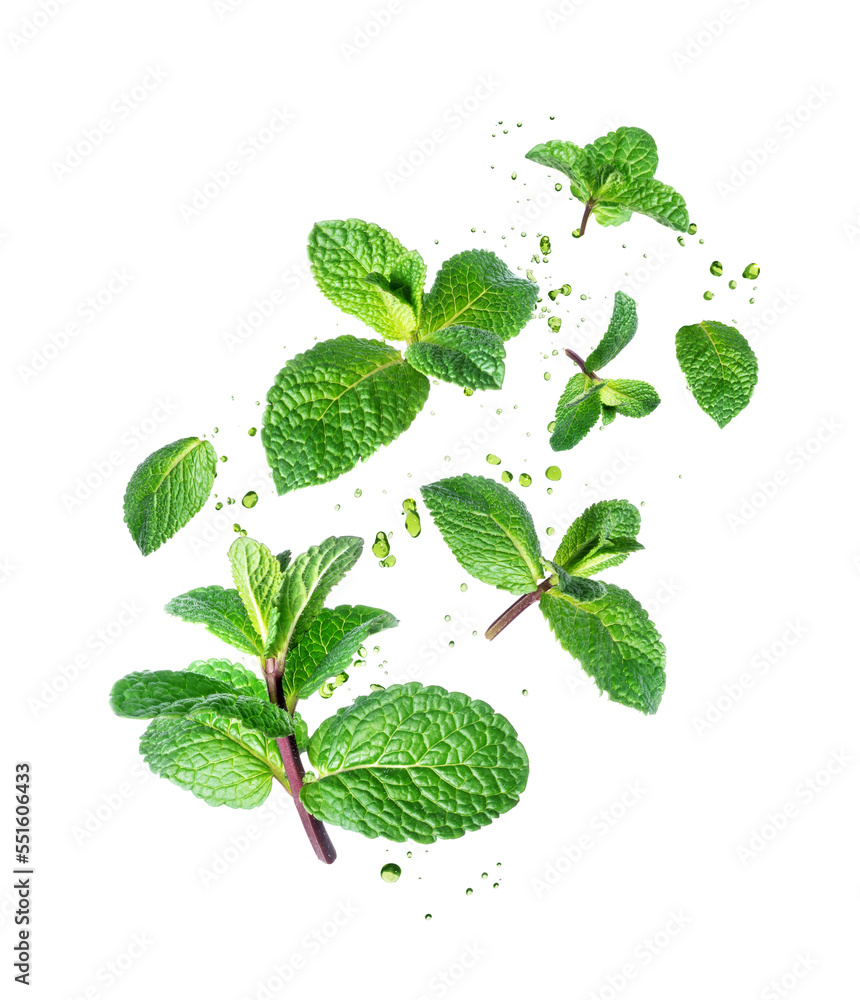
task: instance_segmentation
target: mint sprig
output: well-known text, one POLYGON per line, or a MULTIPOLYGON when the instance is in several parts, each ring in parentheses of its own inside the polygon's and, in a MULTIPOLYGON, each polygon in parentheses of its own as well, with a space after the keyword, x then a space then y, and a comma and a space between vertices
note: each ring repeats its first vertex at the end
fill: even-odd
POLYGON ((110 705, 120 717, 151 720, 139 747, 151 770, 211 804, 251 809, 265 801, 275 781, 290 793, 305 831, 319 859, 329 864, 337 857, 324 821, 371 836, 428 843, 480 828, 516 804, 528 777, 528 759, 510 724, 485 704, 458 693, 412 683, 372 692, 323 722, 311 739, 296 706, 333 679, 340 683, 360 646, 372 635, 398 623, 389 612, 365 605, 325 607, 325 599, 362 554, 361 538, 331 536, 290 561, 289 552, 275 556, 264 544, 242 536, 228 550, 236 589, 203 586, 171 600, 165 610, 186 620, 204 624, 211 633, 258 658, 263 679, 227 660, 197 661, 184 670, 145 670, 132 672, 113 684, 110 705), (305 749, 318 774, 312 782, 306 777, 301 754, 305 749))
POLYGON ((515 276, 493 252, 484 250, 466 250, 443 263, 429 292, 425 293, 426 267, 421 256, 374 223, 350 219, 317 223, 310 232, 308 249, 313 274, 320 290, 341 310, 362 320, 383 338, 406 343, 405 354, 380 340, 365 340, 349 335, 322 342, 286 363, 268 393, 261 437, 278 494, 333 480, 405 432, 425 404, 432 377, 470 389, 499 389, 504 379, 505 341, 516 335, 532 315, 539 289, 532 281, 515 276))
POLYGON ((565 349, 565 354, 580 367, 581 372, 570 378, 559 400, 549 445, 556 451, 569 450, 579 443, 596 424, 601 417, 604 425, 611 423, 618 414, 635 418, 646 416, 659 406, 660 398, 654 387, 645 382, 626 379, 604 379, 595 371, 615 359, 636 333, 638 322, 635 301, 629 296, 619 290, 615 295, 612 317, 607 330, 594 350, 584 359, 571 349, 565 349))
POLYGON ((627 591, 612 584, 591 579, 594 573, 618 565, 643 546, 636 539, 640 524, 639 511, 624 500, 602 501, 589 507, 570 526, 551 561, 540 555, 534 524, 527 509, 507 487, 487 478, 464 475, 422 487, 423 497, 444 538, 463 568, 476 578, 521 596, 486 630, 486 638, 493 639, 529 606, 537 604, 563 648, 574 656, 610 699, 649 715, 657 711, 665 685, 665 648, 644 607, 627 591))
POLYGON ((536 145, 526 154, 526 158, 547 167, 561 171, 569 180, 571 193, 585 206, 578 235, 584 235, 588 219, 592 214, 601 226, 616 226, 629 221, 635 211, 675 230, 686 231, 689 225, 689 216, 684 199, 679 193, 654 177, 658 162, 657 147, 651 135, 642 129, 633 127, 620 128, 582 147, 565 140, 552 140, 536 145))

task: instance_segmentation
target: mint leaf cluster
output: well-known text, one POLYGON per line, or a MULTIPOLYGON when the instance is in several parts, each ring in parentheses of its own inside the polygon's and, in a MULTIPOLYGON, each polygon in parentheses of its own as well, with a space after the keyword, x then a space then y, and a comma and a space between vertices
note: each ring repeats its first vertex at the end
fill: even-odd
POLYGON ((362 605, 325 606, 329 594, 359 559, 364 544, 360 538, 331 536, 293 559, 288 551, 275 555, 264 544, 242 536, 228 550, 235 588, 199 587, 169 601, 165 610, 186 621, 203 624, 209 632, 246 654, 257 656, 262 677, 228 659, 197 660, 184 670, 144 670, 131 673, 113 684, 110 705, 120 717, 152 720, 141 738, 140 751, 152 771, 216 807, 253 808, 266 800, 275 781, 292 795, 303 826, 319 858, 329 864, 337 857, 323 822, 329 822, 368 836, 428 843, 481 828, 516 804, 528 778, 528 758, 510 723, 484 703, 437 687, 411 683, 373 691, 324 721, 311 736, 296 708, 325 684, 342 684, 358 648, 373 634, 398 624, 388 611, 362 605), (316 775, 305 774, 301 753, 306 752, 316 775))
POLYGON ((549 168, 561 171, 569 180, 571 192, 585 207, 578 235, 584 235, 588 219, 592 214, 601 226, 617 226, 630 220, 634 212, 643 214, 674 230, 686 231, 689 225, 689 215, 683 197, 671 187, 655 179, 658 157, 656 143, 650 134, 642 129, 633 127, 622 127, 582 147, 566 140, 552 140, 536 145, 526 154, 526 158, 549 168))
POLYGON ((346 335, 320 343, 286 363, 268 393, 261 436, 278 494, 333 480, 392 441, 408 428, 428 399, 431 377, 471 389, 499 389, 504 379, 505 341, 516 335, 531 317, 539 292, 534 282, 515 276, 492 251, 467 250, 444 262, 429 291, 425 292, 426 266, 418 251, 409 250, 385 229, 358 219, 316 223, 310 234, 308 250, 312 272, 322 293, 341 310, 362 320, 383 339, 368 340, 346 335), (404 352, 384 340, 405 343, 404 352))
POLYGON ((598 375, 596 370, 611 362, 632 339, 637 329, 637 314, 634 300, 619 290, 615 295, 613 311, 608 329, 595 349, 583 360, 572 349, 566 349, 565 354, 577 363, 583 371, 568 381, 557 406, 550 444, 554 451, 569 450, 579 443, 601 418, 604 425, 611 423, 618 414, 636 418, 643 417, 652 412, 660 403, 660 398, 655 389, 646 382, 626 379, 605 379, 598 375))
POLYGON ((644 548, 637 540, 641 519, 636 507, 624 500, 601 501, 587 508, 571 525, 551 560, 542 556, 534 523, 527 508, 510 489, 490 479, 466 474, 423 486, 422 494, 436 525, 461 566, 475 578, 521 597, 487 629, 487 638, 493 639, 522 612, 536 602, 557 639, 610 699, 648 715, 657 711, 665 686, 665 648, 655 627, 642 605, 627 590, 591 577, 620 564, 633 552, 644 548))

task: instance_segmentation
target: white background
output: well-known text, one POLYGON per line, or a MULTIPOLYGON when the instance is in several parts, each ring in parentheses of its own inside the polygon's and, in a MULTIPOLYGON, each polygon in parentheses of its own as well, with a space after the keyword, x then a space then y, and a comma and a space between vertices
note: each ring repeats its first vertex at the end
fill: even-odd
POLYGON ((772 979, 797 996, 846 996, 855 989, 858 912, 855 616, 860 546, 855 517, 857 344, 853 300, 858 256, 856 12, 842 3, 754 2, 718 2, 425 2, 378 3, 130 2, 44 0, 9 0, 2 7, 2 183, 0 267, 4 367, 3 712, 2 976, 11 982, 13 762, 30 759, 34 774, 34 984, 30 995, 48 998, 348 996, 406 1000, 423 996, 773 998, 772 979), (211 635, 162 613, 166 600, 195 586, 230 582, 225 554, 236 521, 274 549, 299 551, 329 534, 392 531, 393 570, 366 555, 335 597, 390 608, 403 622, 328 704, 315 698, 305 713, 313 725, 357 693, 408 674, 483 698, 512 720, 531 757, 531 779, 518 807, 481 832, 435 846, 389 845, 332 828, 340 858, 331 868, 317 863, 280 788, 257 814, 213 808, 148 773, 135 752, 140 725, 110 715, 106 693, 130 669, 175 668, 228 651, 211 635), (440 385, 407 435, 336 483, 276 498, 257 435, 266 392, 283 361, 320 338, 365 330, 318 294, 304 267, 306 235, 314 221, 352 216, 378 221, 425 255, 430 276, 445 258, 472 245, 497 250, 513 268, 533 267, 543 291, 570 282, 557 337, 539 317, 511 344, 504 391, 471 396, 440 385), (399 505, 440 474, 501 472, 531 472, 535 483, 523 490, 550 556, 565 524, 593 499, 621 497, 642 505, 644 551, 607 575, 646 602, 667 643, 667 693, 650 719, 602 699, 532 610, 491 646, 481 633, 510 599, 461 572, 426 513, 419 540, 405 534, 399 505), (548 137, 587 142, 622 123, 648 128, 660 147, 658 177, 684 193, 699 235, 685 241, 646 218, 572 240, 581 210, 523 153, 548 137), (557 457, 545 429, 572 365, 550 350, 594 345, 619 286, 639 302, 640 330, 611 373, 654 382, 664 402, 646 421, 621 420, 557 457), (189 434, 209 435, 227 461, 216 482, 221 500, 258 489, 256 509, 206 507, 170 544, 143 560, 122 524, 122 491, 136 464, 154 448, 189 434), (673 355, 676 328, 706 318, 736 323, 753 340, 762 371, 751 405, 722 432, 691 400, 673 355), (233 158, 242 170, 191 219, 181 207, 233 158), (266 322, 231 347, 228 335, 277 291, 281 301, 266 322), (125 284, 94 317, 85 301, 109 285, 114 268, 125 284), (762 277, 730 291, 726 282, 755 260, 762 277), (96 128, 102 140, 76 164, 67 154, 96 128), (550 264, 531 265, 540 232, 552 236, 550 264), (404 867, 399 883, 385 885, 377 873, 391 859, 404 867), (556 460, 564 475, 549 496, 543 469, 556 460), (262 131, 279 111, 290 122, 276 137, 262 131), (726 695, 746 673, 753 681, 736 702, 726 695), (251 159, 241 152, 258 133, 265 147, 251 159), (634 804, 618 805, 628 784, 639 787, 634 804))

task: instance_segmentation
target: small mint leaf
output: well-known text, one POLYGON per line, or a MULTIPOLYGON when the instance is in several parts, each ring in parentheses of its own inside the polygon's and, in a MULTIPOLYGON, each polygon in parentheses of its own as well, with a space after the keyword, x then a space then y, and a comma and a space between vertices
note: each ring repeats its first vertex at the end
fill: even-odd
POLYGON ((637 330, 638 322, 635 300, 621 291, 615 293, 613 311, 608 328, 598 345, 588 356, 585 361, 586 367, 593 371, 597 371, 613 360, 631 341, 637 330))
POLYGON ((472 327, 460 326, 451 326, 423 335, 420 341, 409 345, 405 354, 406 361, 423 374, 462 386, 477 389, 498 389, 502 386, 505 370, 504 364, 505 354, 504 342, 495 334, 472 327))
POLYGON ((260 638, 250 620, 237 590, 224 588, 214 585, 195 589, 172 599, 165 607, 165 611, 187 622, 204 624, 210 633, 245 653, 259 656, 264 652, 260 638))
POLYGON ((550 446, 555 451, 569 450, 579 443, 597 422, 601 413, 601 404, 599 390, 600 382, 596 383, 583 374, 575 374, 568 382, 560 398, 555 415, 555 424, 550 439, 550 446))
POLYGON ((628 417, 641 418, 651 413, 660 404, 660 398, 655 389, 647 383, 634 380, 607 380, 601 384, 599 393, 601 402, 604 407, 609 406, 617 413, 628 417))
POLYGON ((228 551, 234 582, 252 625, 259 636, 264 650, 277 620, 277 602, 284 576, 278 560, 265 545, 247 537, 240 537, 233 542, 228 551))
POLYGON ((599 571, 619 564, 624 561, 629 553, 644 548, 636 539, 640 526, 640 515, 637 508, 625 500, 607 500, 591 505, 571 524, 561 542, 554 557, 554 562, 560 566, 569 574, 575 576, 590 576, 599 571))

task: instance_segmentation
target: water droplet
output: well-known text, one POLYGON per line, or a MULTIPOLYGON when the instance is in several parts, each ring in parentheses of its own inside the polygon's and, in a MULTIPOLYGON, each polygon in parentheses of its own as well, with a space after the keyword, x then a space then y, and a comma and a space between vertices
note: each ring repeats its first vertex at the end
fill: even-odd
POLYGON ((709 301, 713 299, 715 294, 711 291, 705 291, 703 295, 704 299, 709 301))
POLYGON ((571 294, 572 289, 570 284, 566 283, 561 286, 561 291, 563 295, 568 296, 571 294))
POLYGON ((587 300, 587 296, 585 293, 581 293, 580 298, 583 301, 587 300))
POLYGON ((511 174, 511 178, 512 180, 516 180, 517 178, 517 172, 515 171, 514 170, 511 174))
POLYGON ((382 866, 380 873, 382 880, 388 883, 394 883, 401 877, 401 867, 393 861, 382 866))
POLYGON ((257 431, 257 427, 250 427, 248 431, 248 435, 252 437, 256 435, 257 431))
POLYGON ((334 686, 328 682, 324 682, 320 687, 318 692, 323 699, 331 698, 334 692, 334 686))
POLYGON ((688 227, 687 234, 694 235, 697 231, 697 225, 692 223, 688 227))
POLYGON ((335 687, 339 687, 348 681, 349 677, 348 673, 345 671, 340 671, 336 676, 333 682, 335 687))
POLYGON ((467 896, 471 896, 473 894, 473 890, 472 888, 468 888, 464 891, 467 896))
POLYGON ((461 583, 460 588, 461 592, 466 592, 468 589, 468 584, 466 583, 461 583))
POLYGON ((217 434, 218 432, 219 434, 219 427, 215 426, 214 429, 213 433, 217 434))
POLYGON ((560 292, 560 289, 553 289, 548 292, 548 295, 551 301, 555 301, 557 297, 560 292))
POLYGON ((582 229, 578 228, 574 230, 573 230, 571 235, 576 239, 580 238, 581 234, 581 230, 582 229))
POLYGON ((710 273, 715 276, 720 277, 723 273, 723 266, 721 262, 716 260, 711 263, 710 268, 710 273))
POLYGON ((407 851, 407 858, 411 859, 413 855, 412 852, 413 851, 407 851))
POLYGON ((334 506, 334 510, 337 511, 338 511, 341 509, 340 504, 335 504, 334 506))
POLYGON ((548 495, 552 495, 553 494, 553 490, 552 487, 548 487, 546 491, 548 495))
POLYGON ((685 247, 685 241, 683 237, 684 236, 678 236, 677 239, 678 244, 683 247, 684 245, 685 247))
POLYGON ((499 883, 497 882, 493 883, 493 885, 494 889, 499 887, 499 883))
POLYGON ((473 395, 475 390, 469 387, 464 387, 463 392, 464 395, 468 397, 473 395))
POLYGON ((551 243, 550 239, 547 235, 543 235, 540 239, 539 243, 540 249, 543 254, 548 255, 551 251, 551 243))
POLYGON ((384 559, 390 552, 390 545, 385 531, 378 531, 374 542, 371 547, 373 554, 380 559, 384 559))
POLYGON ((555 316, 550 316, 547 321, 549 327, 553 333, 557 333, 560 331, 562 324, 562 318, 555 316))
POLYGON ((405 520, 405 524, 407 531, 411 537, 415 538, 419 536, 421 532, 421 525, 420 516, 417 511, 417 505, 415 499, 408 499, 403 501, 402 507, 406 515, 405 520))
POLYGON ((555 183, 554 187, 557 192, 561 191, 563 187, 562 183, 558 182, 556 183, 555 183))
POLYGON ((507 483, 511 482, 513 478, 513 474, 509 471, 503 471, 501 475, 502 482, 507 483))
POLYGON ((488 874, 487 872, 483 872, 481 875, 482 880, 483 879, 487 879, 488 878, 488 874))
POLYGON ((549 381, 551 378, 551 373, 549 372, 544 372, 544 373, 543 377, 545 381, 549 381))
POLYGON ((242 497, 242 505, 246 508, 252 508, 258 503, 258 494, 254 491, 249 491, 242 497))
POLYGON ((353 668, 356 669, 366 666, 366 660, 362 659, 356 659, 353 663, 353 668))
POLYGON ((396 563, 396 556, 390 555, 385 559, 380 561, 379 564, 381 568, 389 568, 393 567, 396 563))
POLYGON ((432 914, 428 913, 426 914, 425 915, 425 920, 429 920, 432 919, 432 914))
POLYGON ((554 431, 556 423, 555 420, 548 422, 547 429, 547 430, 550 434, 554 431))
POLYGON ((221 457, 220 455, 220 460, 222 463, 227 461, 228 459, 228 457, 224 455, 222 455, 221 457))
POLYGON ((746 279, 754 280, 760 276, 760 267, 755 263, 749 263, 742 273, 742 276, 746 279))
POLYGON ((359 487, 354 492, 354 497, 358 498, 362 496, 362 491, 359 487))
POLYGON ((384 686, 374 683, 370 683, 370 690, 373 691, 380 692, 385 690, 384 686))
POLYGON ((546 478, 551 481, 560 481, 562 474, 560 468, 555 465, 547 467, 545 474, 546 478))
POLYGON ((749 303, 752 304, 754 304, 756 300, 755 299, 754 297, 753 297, 749 299, 749 303))
POLYGON ((527 473, 521 473, 518 478, 519 484, 523 487, 529 487, 532 483, 532 477, 527 473))
POLYGON ((730 280, 728 284, 729 288, 733 290, 737 288, 737 281, 733 279, 731 280, 730 280))
POLYGON ((551 526, 548 526, 546 530, 546 535, 551 536, 555 534, 555 528, 551 526))
POLYGON ((528 690, 526 689, 522 689, 522 695, 524 696, 528 696, 528 690))
POLYGON ((215 509, 217 510, 221 510, 223 506, 223 503, 219 501, 215 505, 215 509))
POLYGON ((501 461, 500 457, 491 453, 486 455, 486 459, 487 463, 493 465, 500 465, 501 461))

